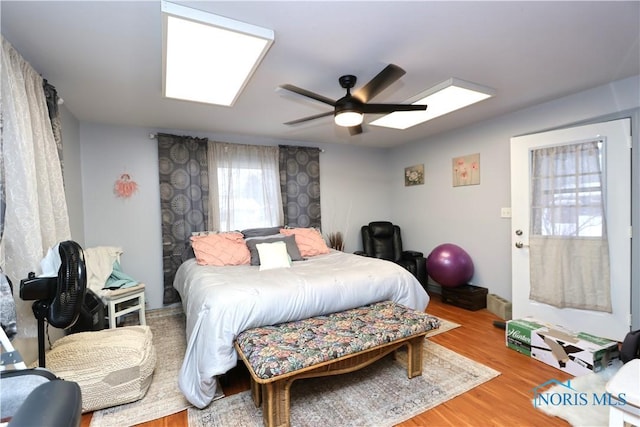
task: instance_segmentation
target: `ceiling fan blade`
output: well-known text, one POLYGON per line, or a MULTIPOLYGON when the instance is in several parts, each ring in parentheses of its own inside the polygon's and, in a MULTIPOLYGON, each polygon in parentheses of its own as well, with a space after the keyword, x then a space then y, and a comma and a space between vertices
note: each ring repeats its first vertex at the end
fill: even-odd
POLYGON ((310 116, 303 118, 291 121, 284 123, 286 125, 293 125, 320 118, 332 115, 334 115, 334 111, 329 111, 329 112, 317 114, 317 115, 310 116))
POLYGON ((363 129, 361 125, 357 125, 357 126, 348 127, 349 132, 351 136, 354 136, 363 133, 363 129))
POLYGON ((285 84, 280 86, 280 88, 293 92, 306 97, 311 98, 329 105, 335 106, 335 101, 323 96, 307 90, 289 84, 285 84))
POLYGON ((427 109, 427 105, 398 104, 364 104, 361 109, 363 113, 378 114, 383 114, 390 113, 398 111, 419 111, 427 109))
POLYGON ((382 71, 366 84, 355 92, 353 96, 365 103, 367 102, 385 89, 401 77, 406 73, 403 69, 398 66, 393 64, 390 64, 382 70, 382 71))

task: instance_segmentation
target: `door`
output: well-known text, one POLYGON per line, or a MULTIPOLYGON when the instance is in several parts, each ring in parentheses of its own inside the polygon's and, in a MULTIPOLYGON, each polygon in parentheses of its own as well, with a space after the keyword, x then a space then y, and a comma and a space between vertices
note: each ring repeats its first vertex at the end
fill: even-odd
POLYGON ((511 142, 512 264, 512 311, 514 319, 530 316, 545 322, 562 326, 572 330, 621 341, 630 329, 631 319, 630 299, 631 289, 631 143, 629 118, 512 138, 511 142), (612 313, 568 308, 560 308, 530 300, 530 272, 528 243, 530 230, 531 190, 531 163, 533 150, 545 147, 563 145, 600 138, 603 146, 603 186, 610 260, 611 294, 612 313))

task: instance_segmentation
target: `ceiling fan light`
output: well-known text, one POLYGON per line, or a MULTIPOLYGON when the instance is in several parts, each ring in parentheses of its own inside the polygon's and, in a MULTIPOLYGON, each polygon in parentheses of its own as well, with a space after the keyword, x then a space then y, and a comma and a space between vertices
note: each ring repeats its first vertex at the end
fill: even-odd
POLYGON ((342 111, 335 114, 334 120, 336 125, 344 127, 351 127, 360 125, 363 121, 363 114, 359 112, 353 111, 342 111))

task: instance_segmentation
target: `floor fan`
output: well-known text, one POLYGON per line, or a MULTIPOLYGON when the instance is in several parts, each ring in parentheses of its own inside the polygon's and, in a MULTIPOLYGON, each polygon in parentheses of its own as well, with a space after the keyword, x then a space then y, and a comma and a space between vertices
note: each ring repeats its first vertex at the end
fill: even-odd
POLYGON ((32 306, 33 312, 37 320, 39 366, 45 368, 44 329, 45 320, 54 327, 64 329, 71 327, 78 319, 85 296, 87 279, 83 251, 79 244, 73 241, 64 241, 59 243, 58 248, 61 263, 59 268, 57 277, 36 277, 33 272, 29 273, 28 278, 21 281, 20 290, 20 296, 24 301, 35 300, 32 306))

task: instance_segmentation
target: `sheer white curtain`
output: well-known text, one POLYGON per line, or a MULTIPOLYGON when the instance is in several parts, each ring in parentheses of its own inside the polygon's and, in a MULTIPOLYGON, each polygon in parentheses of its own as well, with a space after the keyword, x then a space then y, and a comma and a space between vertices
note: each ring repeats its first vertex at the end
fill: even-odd
POLYGON ((537 149, 532 152, 532 194, 530 242, 530 299, 562 308, 566 307, 611 312, 609 251, 606 228, 604 196, 605 187, 601 170, 601 148, 603 140, 580 143, 537 149))
POLYGON ((0 245, 0 265, 3 271, 14 283, 14 298, 17 304, 18 326, 18 336, 29 337, 36 336, 36 322, 31 310, 31 302, 24 302, 18 297, 19 281, 27 276, 30 271, 39 272, 40 262, 48 248, 63 240, 70 239, 70 230, 61 169, 43 88, 43 79, 6 40, 2 37, 1 70, 1 117, 2 131, 1 162, 3 166, 6 209, 4 221, 4 231, 0 245))
POLYGON ((218 231, 240 230, 248 228, 283 225, 283 211, 280 185, 278 147, 234 144, 209 141, 207 156, 208 156, 210 192, 209 228, 218 231))

